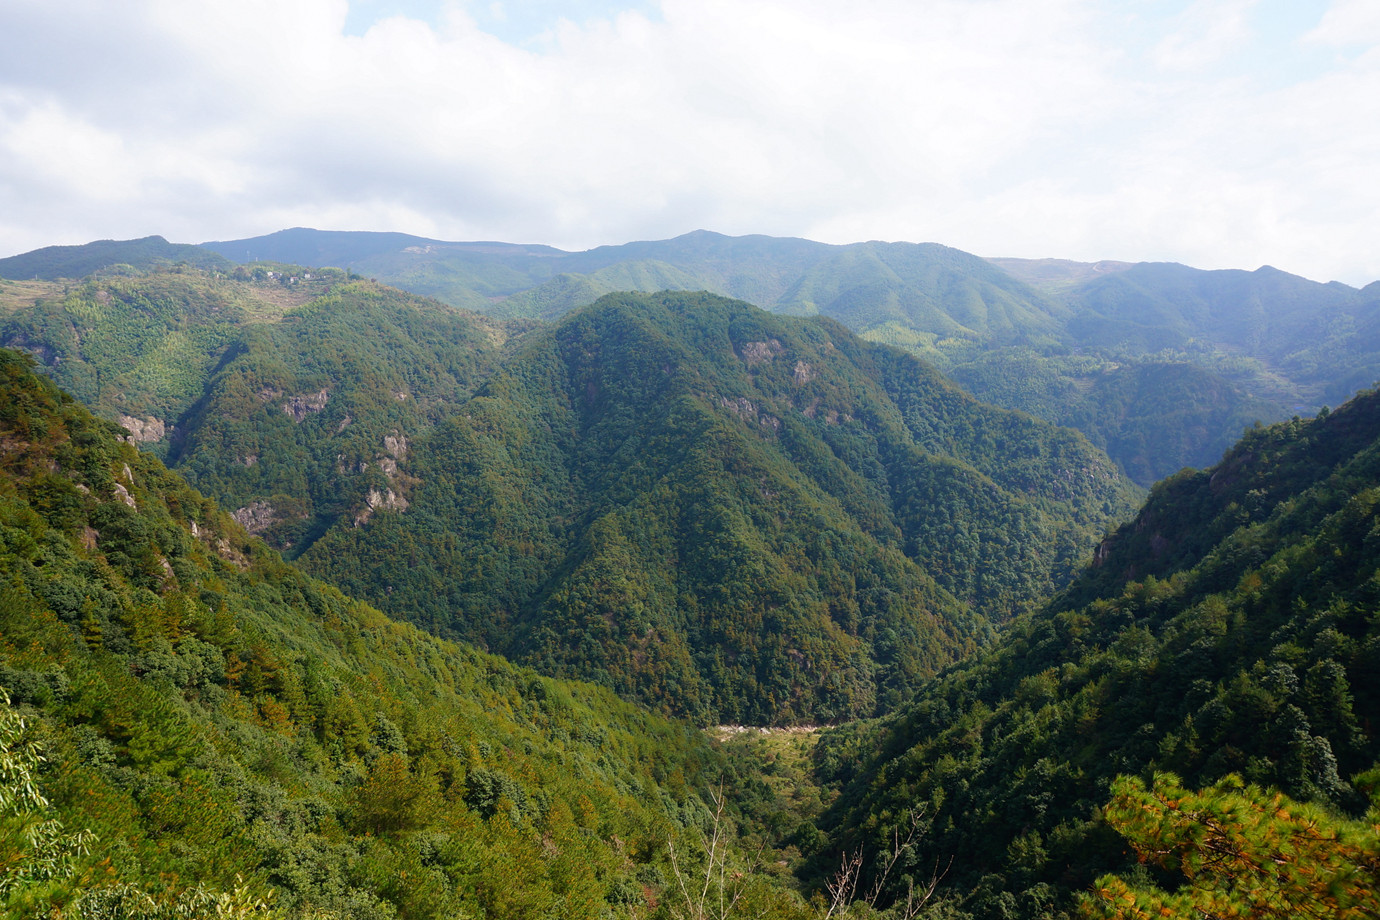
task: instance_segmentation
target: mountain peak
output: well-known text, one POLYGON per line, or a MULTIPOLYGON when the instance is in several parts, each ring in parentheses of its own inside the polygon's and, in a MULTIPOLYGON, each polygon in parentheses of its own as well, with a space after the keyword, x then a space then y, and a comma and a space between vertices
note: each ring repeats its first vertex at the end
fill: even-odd
POLYGON ((219 255, 195 245, 169 243, 163 236, 153 235, 144 238, 125 240, 100 240, 80 245, 50 246, 0 260, 0 277, 18 280, 37 279, 41 280, 80 279, 115 265, 129 265, 138 271, 181 263, 186 263, 197 267, 222 269, 230 267, 230 263, 219 255))

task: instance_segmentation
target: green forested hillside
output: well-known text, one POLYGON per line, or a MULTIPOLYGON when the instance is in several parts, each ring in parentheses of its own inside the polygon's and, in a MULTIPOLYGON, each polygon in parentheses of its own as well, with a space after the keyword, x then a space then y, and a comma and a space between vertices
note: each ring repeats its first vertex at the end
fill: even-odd
POLYGON ((1004 348, 983 353, 948 369, 953 381, 993 404, 1016 407, 1053 423, 1078 429, 1096 446, 1107 452, 1133 481, 1146 486, 1186 466, 1201 468, 1215 464, 1253 423, 1288 415, 1282 404, 1250 395, 1252 390, 1183 358, 1112 359, 1051 349, 1004 348))
MULTIPOLYGON (((171 917, 175 898, 191 916, 271 916, 259 903, 273 896, 272 916, 325 918, 624 917, 665 916, 679 889, 668 843, 675 841, 681 871, 704 874, 698 829, 715 827, 704 796, 730 770, 694 729, 649 715, 590 685, 557 682, 403 626, 288 567, 151 456, 117 440, 118 428, 94 418, 9 352, 0 351, 0 689, 0 913, 18 916, 121 917, 171 917)), ((761 876, 738 876, 752 910, 790 917, 803 910, 797 897, 761 876)))
POLYGON ((1380 701, 1374 677, 1380 670, 1380 632, 1375 615, 1380 586, 1380 394, 1370 392, 1323 417, 1253 430, 1215 469, 1181 474, 1157 486, 1141 513, 1104 542, 1093 565, 1043 611, 1013 625, 997 645, 924 689, 915 703, 878 725, 824 737, 818 763, 822 776, 847 785, 826 826, 838 839, 880 848, 913 808, 924 810, 915 873, 924 881, 931 866, 953 864, 942 888, 952 907, 976 917, 1072 915, 1075 897, 1103 870, 1129 871, 1124 842, 1099 817, 1118 774, 1176 773, 1190 787, 1207 786, 1231 774, 1328 808, 1360 813, 1375 779, 1362 776, 1380 757, 1380 701))
POLYGON ((686 271, 658 260, 624 262, 586 274, 563 273, 534 288, 511 295, 488 309, 497 315, 554 320, 573 310, 593 302, 603 295, 623 291, 653 292, 666 290, 689 291, 719 289, 720 285, 708 283, 702 274, 686 271))
POLYGON ((196 268, 224 271, 232 270, 234 262, 201 246, 170 243, 159 235, 141 239, 120 241, 104 240, 75 246, 51 246, 7 258, 0 258, 0 277, 15 280, 31 280, 82 279, 97 272, 108 271, 118 273, 170 267, 180 263, 196 268))
POLYGON ((1071 324, 1080 338, 1090 344, 1123 346, 1139 342, 1149 350, 1186 346, 1195 338, 1249 352, 1276 354, 1295 345, 1301 333, 1311 333, 1309 325, 1326 321, 1357 302, 1357 290, 1341 284, 1318 284, 1267 266, 1252 272, 1236 270, 1203 271, 1172 263, 1142 263, 1082 282, 1069 292, 1081 315, 1071 324))
POLYGON ((274 545, 296 554, 331 525, 360 523, 379 508, 405 509, 413 483, 399 468, 407 459, 413 441, 468 397, 503 355, 509 328, 374 284, 348 284, 285 315, 280 323, 246 328, 206 382, 201 399, 180 421, 168 462, 274 545))
POLYGON ((965 345, 939 350, 937 357, 947 372, 979 398, 1078 428, 1113 457, 1132 478, 1145 486, 1184 467, 1214 464, 1253 421, 1274 421, 1344 400, 1380 379, 1380 298, 1338 283, 1320 284, 1267 267, 1254 271, 1202 271, 1175 264, 1142 263, 1080 273, 1071 268, 1061 277, 1041 284, 1030 266, 1012 266, 1068 310, 1059 328, 1058 347, 978 349, 965 345))
POLYGON ((507 316, 555 318, 615 290, 703 290, 743 299, 774 312, 832 316, 866 338, 915 351, 954 375, 979 399, 1078 427, 1144 487, 1183 468, 1214 463, 1252 421, 1274 421, 1341 401, 1380 378, 1380 296, 1337 284, 1320 284, 1267 267, 1256 271, 1202 271, 1174 264, 1084 263, 979 258, 941 245, 869 242, 840 246, 761 236, 731 237, 699 231, 669 240, 641 242, 571 253, 544 247, 480 243, 448 243, 382 234, 329 233, 298 229, 255 239, 210 245, 234 259, 248 250, 287 260, 310 255, 467 308, 507 316), (1030 369, 1038 381, 1034 386, 1012 386, 1013 365, 1030 369), (1198 395, 1184 402, 1179 370, 1187 365, 1198 395))
POLYGON ((1233 270, 1201 271, 1177 264, 1142 263, 1076 284, 1062 293, 1075 310, 1066 328, 1067 341, 1114 355, 1170 353, 1181 355, 1242 385, 1254 395, 1296 409, 1343 401, 1380 378, 1380 297, 1374 287, 1358 290, 1336 282, 1321 284, 1266 266, 1251 272, 1233 270))
POLYGON ((382 509, 360 527, 335 527, 300 558, 308 569, 442 635, 461 636, 555 673, 587 676, 638 699, 704 720, 764 722, 841 719, 876 712, 905 697, 917 682, 982 638, 985 623, 1030 606, 1074 571, 1104 526, 1127 508, 1128 488, 1108 462, 1075 433, 975 403, 914 357, 860 341, 832 321, 787 319, 711 295, 612 295, 531 340, 457 415, 414 444, 402 472, 415 480, 405 513, 382 509))
POLYGON ((135 440, 159 455, 236 514, 243 524, 285 551, 298 552, 334 522, 366 517, 378 506, 404 507, 410 483, 396 472, 411 440, 473 392, 523 326, 492 320, 348 276, 344 272, 258 264, 223 275, 192 270, 145 273, 131 278, 94 279, 10 313, 0 326, 0 343, 32 352, 48 374, 99 413, 126 426, 135 440))
POLYGON ((92 278, 6 315, 0 328, 0 345, 30 352, 60 385, 112 421, 127 416, 141 440, 167 445, 167 433, 203 394, 205 381, 232 346, 239 331, 251 323, 276 321, 287 311, 345 282, 345 273, 335 270, 289 273, 258 267, 232 269, 230 275, 184 268, 135 274, 130 277, 92 278))

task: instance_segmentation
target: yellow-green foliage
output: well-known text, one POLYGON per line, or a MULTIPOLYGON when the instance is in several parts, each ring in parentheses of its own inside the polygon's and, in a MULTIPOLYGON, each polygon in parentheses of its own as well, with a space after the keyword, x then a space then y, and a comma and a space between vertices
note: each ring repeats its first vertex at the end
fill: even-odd
POLYGON ((1347 820, 1314 805, 1297 802, 1278 792, 1269 792, 1231 775, 1202 792, 1186 789, 1173 774, 1160 774, 1150 787, 1137 777, 1120 777, 1112 787, 1113 799, 1105 810, 1108 822, 1131 843, 1140 859, 1167 871, 1176 884, 1170 891, 1150 882, 1108 875, 1097 880, 1094 894, 1084 899, 1084 916, 1098 920, 1154 920, 1158 918, 1249 917, 1258 920, 1368 920, 1380 915, 1380 808, 1373 808, 1364 820, 1347 820))

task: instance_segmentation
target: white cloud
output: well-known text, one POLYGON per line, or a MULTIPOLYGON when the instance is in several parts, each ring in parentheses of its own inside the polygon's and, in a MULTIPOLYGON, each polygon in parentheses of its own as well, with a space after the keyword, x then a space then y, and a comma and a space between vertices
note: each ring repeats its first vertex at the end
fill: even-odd
POLYGON ((1158 66, 1171 70, 1191 71, 1218 63, 1222 58, 1246 44, 1250 37, 1249 15, 1259 0, 1196 0, 1176 16, 1172 24, 1173 31, 1162 39, 1155 48, 1153 57, 1158 66))
MULTIPOLYGON (((476 16, 494 17, 487 6, 446 3, 432 24, 396 14, 348 36, 345 0, 142 0, 118 5, 80 0, 11 0, 0 9, 0 30, 18 50, 0 61, 0 251, 156 232, 181 240, 230 238, 299 225, 543 242, 574 248, 707 229, 807 236, 838 242, 864 238, 929 239, 988 254, 1175 259, 1209 267, 1269 263, 1307 274, 1363 282, 1380 275, 1380 260, 1368 251, 1380 206, 1370 178, 1380 137, 1380 68, 1364 47, 1310 78, 1284 87, 1218 65, 1255 40, 1253 2, 1193 3, 1161 22, 1145 54, 1128 44, 1154 4, 1055 0, 868 0, 848 6, 815 0, 663 0, 656 16, 634 10, 556 20, 542 41, 515 47, 482 30, 476 16)), ((1368 3, 1337 3, 1308 33, 1310 46, 1365 34, 1368 3)))
POLYGON ((1371 0, 1335 0, 1331 5, 1316 28, 1304 36, 1307 40, 1319 43, 1340 46, 1371 45, 1380 44, 1380 6, 1371 0))

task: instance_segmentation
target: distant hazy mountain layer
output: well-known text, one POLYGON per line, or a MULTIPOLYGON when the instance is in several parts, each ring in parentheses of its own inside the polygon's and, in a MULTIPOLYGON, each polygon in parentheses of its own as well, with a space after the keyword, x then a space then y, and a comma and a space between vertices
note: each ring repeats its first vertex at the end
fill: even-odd
POLYGON ((495 315, 553 318, 618 290, 704 290, 744 299, 775 312, 832 316, 867 338, 909 348, 937 362, 975 396, 1080 429, 1144 486, 1185 466, 1211 465, 1254 420, 1273 421, 1339 401, 1380 377, 1380 283, 1359 291, 1338 283, 1318 284, 1269 268, 1252 271, 1201 271, 1173 264, 999 259, 988 261, 940 245, 872 242, 841 246, 763 236, 731 237, 700 231, 670 240, 607 246, 581 253, 499 243, 451 243, 393 234, 332 233, 299 229, 248 240, 206 245, 232 258, 267 258, 345 266, 404 288, 495 315), (1015 381, 1007 361, 1032 369, 1026 382, 1015 381), (1185 373, 1193 383, 1196 396, 1185 404, 1185 373))

